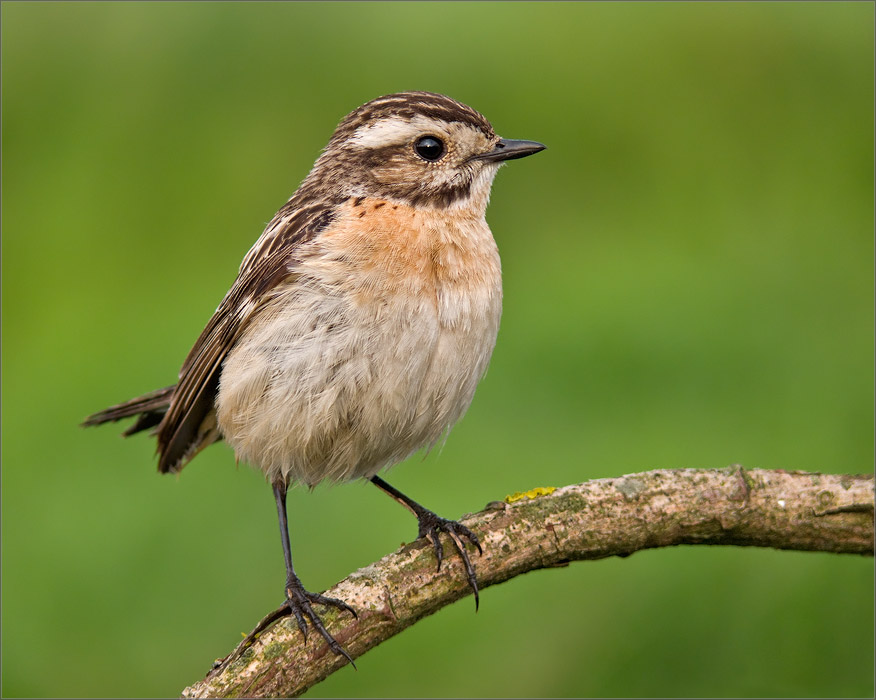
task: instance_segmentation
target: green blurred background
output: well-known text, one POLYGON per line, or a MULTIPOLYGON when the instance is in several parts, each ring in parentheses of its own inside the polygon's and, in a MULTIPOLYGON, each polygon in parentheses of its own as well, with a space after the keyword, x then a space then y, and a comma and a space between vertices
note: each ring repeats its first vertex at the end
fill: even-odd
MULTIPOLYGON (((393 470, 390 482, 448 517, 474 511, 511 492, 657 468, 746 466, 858 473, 873 469, 874 8, 873 3, 543 4, 2 3, 2 332, 2 691, 5 696, 173 696, 200 677, 282 597, 283 565, 272 496, 260 473, 235 464, 227 446, 213 446, 176 478, 157 475, 151 439, 119 440, 117 428, 83 431, 77 425, 90 412, 174 381, 178 367, 266 222, 294 190, 344 114, 377 95, 410 88, 448 93, 484 112, 503 136, 544 141, 550 150, 501 170, 488 215, 504 261, 505 309, 497 350, 471 409, 443 449, 393 470)), ((310 691, 311 696, 873 696, 873 561, 867 557, 687 546, 534 573, 485 591, 476 616, 470 597, 426 619, 310 691)), ((414 537, 414 519, 374 488, 356 484, 290 494, 293 555, 307 587, 320 591, 414 537)))

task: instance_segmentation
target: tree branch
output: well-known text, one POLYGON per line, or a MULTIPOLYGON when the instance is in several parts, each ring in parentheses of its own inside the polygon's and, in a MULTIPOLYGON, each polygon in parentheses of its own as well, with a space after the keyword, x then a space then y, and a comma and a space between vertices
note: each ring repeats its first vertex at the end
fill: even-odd
MULTIPOLYGON (((485 553, 475 561, 477 577, 482 589, 535 569, 565 565, 569 562, 628 555, 639 550, 683 544, 731 545, 874 555, 874 475, 855 476, 744 469, 736 465, 723 470, 658 470, 553 489, 538 489, 488 504, 483 511, 463 519, 479 536, 485 553)), ((330 633, 356 658, 426 616, 471 593, 458 557, 449 556, 437 573, 432 546, 419 539, 342 580, 325 594, 344 600, 358 610, 358 620, 329 609, 322 616, 330 633)), ((300 694, 345 664, 345 660, 331 653, 319 635, 312 633, 306 646, 296 626, 287 618, 243 643, 203 680, 185 689, 182 697, 292 697, 300 694)), ((262 623, 280 617, 275 610, 262 623)))

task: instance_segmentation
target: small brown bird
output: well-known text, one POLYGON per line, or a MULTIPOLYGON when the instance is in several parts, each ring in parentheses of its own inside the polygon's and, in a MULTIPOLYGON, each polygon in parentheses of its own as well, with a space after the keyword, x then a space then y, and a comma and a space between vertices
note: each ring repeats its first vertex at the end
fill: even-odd
POLYGON ((84 426, 138 416, 124 436, 152 428, 158 442, 159 472, 178 472, 201 450, 222 438, 231 445, 237 458, 261 469, 273 487, 286 566, 285 605, 306 638, 308 620, 335 652, 353 660, 326 630, 311 604, 334 606, 356 614, 345 602, 306 591, 293 568, 286 517, 286 490, 292 485, 366 478, 409 509, 418 518, 419 536, 431 540, 440 567, 443 554, 439 533, 448 533, 461 557, 478 604, 477 580, 462 537, 482 551, 476 534, 460 523, 439 517, 377 477, 378 472, 437 442, 463 416, 486 369, 496 341, 503 298, 498 250, 484 217, 494 176, 504 161, 528 156, 546 148, 538 142, 501 139, 481 113, 448 97, 428 92, 406 92, 379 97, 345 116, 301 186, 273 218, 241 264, 237 278, 184 361, 176 384, 89 416, 84 426))

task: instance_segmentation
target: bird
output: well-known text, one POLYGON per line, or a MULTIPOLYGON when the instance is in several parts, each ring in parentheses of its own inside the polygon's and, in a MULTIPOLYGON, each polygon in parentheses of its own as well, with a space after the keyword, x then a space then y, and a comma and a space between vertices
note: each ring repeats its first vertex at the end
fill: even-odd
POLYGON ((477 534, 459 522, 440 517, 382 480, 379 472, 442 440, 467 410, 495 347, 502 308, 502 277, 498 249, 485 217, 494 177, 502 164, 546 149, 541 142, 500 138, 482 113, 445 95, 411 90, 382 96, 359 106, 342 119, 310 171, 242 260, 235 280, 184 360, 176 383, 93 414, 82 423, 88 427, 135 417, 124 437, 148 430, 157 438, 158 472, 177 473, 203 449, 220 440, 232 446, 236 459, 261 470, 271 486, 278 515, 286 572, 282 613, 294 616, 306 643, 309 623, 337 655, 354 660, 326 629, 314 605, 329 606, 357 615, 346 602, 306 590, 293 567, 286 508, 287 490, 293 486, 367 479, 417 516, 419 536, 431 542, 440 569, 444 554, 439 535, 446 532, 460 556, 478 606, 478 583, 465 543, 483 553, 477 534))

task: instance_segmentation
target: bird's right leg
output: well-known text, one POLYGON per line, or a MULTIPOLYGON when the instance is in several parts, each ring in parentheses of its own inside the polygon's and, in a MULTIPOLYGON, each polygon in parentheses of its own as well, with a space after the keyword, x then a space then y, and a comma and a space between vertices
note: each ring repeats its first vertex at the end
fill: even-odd
POLYGON ((285 589, 286 600, 285 606, 295 618, 306 642, 307 638, 307 620, 320 633, 334 653, 346 657, 355 668, 354 660, 329 633, 325 628, 320 618, 312 609, 312 603, 335 607, 349 612, 357 618, 355 610, 341 600, 306 591, 293 568, 287 520, 286 501, 287 486, 283 483, 274 483, 273 488, 278 514, 287 575, 285 589))

